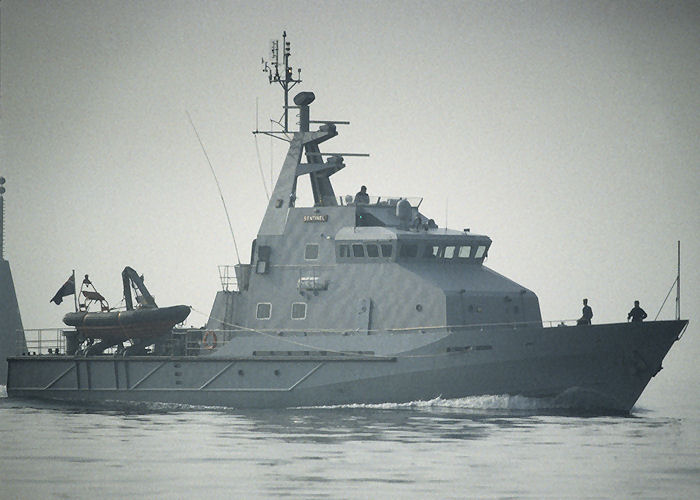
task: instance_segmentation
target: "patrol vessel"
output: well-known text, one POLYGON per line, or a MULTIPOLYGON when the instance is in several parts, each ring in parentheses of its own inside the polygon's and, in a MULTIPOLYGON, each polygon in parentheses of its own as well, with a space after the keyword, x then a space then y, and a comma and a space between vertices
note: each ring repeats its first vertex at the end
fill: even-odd
POLYGON ((661 369, 662 360, 688 324, 687 320, 571 326, 543 323, 536 294, 484 265, 492 242, 489 236, 439 227, 420 210, 421 200, 403 196, 338 196, 330 179, 345 166, 347 154, 322 152, 321 146, 338 135, 338 128, 347 122, 310 119, 315 94, 301 91, 290 105, 287 94, 301 79, 293 76, 285 34, 281 63, 277 45, 273 45, 273 61, 265 67, 271 83, 281 84, 286 101, 279 131, 265 131, 290 143, 252 249, 250 263, 235 265, 236 288, 226 287, 216 294, 208 321, 201 330, 174 329, 169 335, 159 337, 148 350, 97 351, 85 343, 52 354, 9 357, 8 396, 91 402, 157 402, 240 407, 290 407, 415 401, 489 394, 552 398, 569 406, 629 412, 652 377, 661 369), (305 176, 310 180, 314 206, 296 206, 297 183, 305 176), (288 130, 288 109, 299 110, 298 130, 288 130))

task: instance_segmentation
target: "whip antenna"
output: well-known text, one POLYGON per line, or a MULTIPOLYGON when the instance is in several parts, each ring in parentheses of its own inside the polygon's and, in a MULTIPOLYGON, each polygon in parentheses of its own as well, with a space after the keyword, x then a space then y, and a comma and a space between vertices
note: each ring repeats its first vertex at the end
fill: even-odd
MULTIPOLYGON (((257 136, 257 134, 254 134, 255 144, 259 169, 263 185, 268 202, 270 197, 267 187, 266 181, 264 175, 260 153, 257 136)), ((258 100, 256 97, 256 130, 258 130, 258 100)))
POLYGON ((239 253, 229 214, 218 179, 203 143, 199 135, 191 117, 188 111, 186 110, 187 116, 201 147, 215 181, 223 206, 231 233, 239 266, 241 263, 239 253))

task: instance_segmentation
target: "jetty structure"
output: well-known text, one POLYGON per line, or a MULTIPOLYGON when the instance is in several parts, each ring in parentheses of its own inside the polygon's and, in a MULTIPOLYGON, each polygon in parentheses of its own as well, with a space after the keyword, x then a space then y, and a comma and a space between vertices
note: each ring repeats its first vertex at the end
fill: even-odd
POLYGON ((24 337, 24 332, 9 261, 5 259, 4 243, 5 227, 5 202, 4 195, 6 190, 5 185, 6 181, 4 177, 0 176, 0 385, 5 385, 7 381, 7 358, 27 352, 26 343, 24 337))
POLYGON ((302 81, 290 65, 291 50, 284 34, 282 44, 273 43, 271 59, 264 66, 271 84, 280 84, 284 94, 283 116, 275 130, 256 131, 284 140, 289 147, 252 247, 250 262, 221 270, 222 290, 217 291, 207 323, 200 329, 173 329, 145 341, 121 339, 139 346, 135 351, 115 346, 97 349, 89 330, 65 332, 74 338, 66 352, 9 358, 8 396, 91 402, 157 402, 238 407, 287 407, 416 401, 490 394, 547 398, 566 407, 629 412, 687 325, 687 320, 581 325, 543 322, 536 293, 485 266, 492 242, 487 235, 438 227, 429 214, 421 213, 421 199, 404 196, 337 195, 331 177, 348 166, 344 162, 354 154, 320 151, 348 122, 311 118, 311 108, 317 96, 307 91, 296 94, 290 104, 288 93, 302 81), (314 200, 310 207, 297 205, 297 185, 303 180, 309 180, 314 200), (298 113, 298 128, 289 124, 289 110, 298 113))

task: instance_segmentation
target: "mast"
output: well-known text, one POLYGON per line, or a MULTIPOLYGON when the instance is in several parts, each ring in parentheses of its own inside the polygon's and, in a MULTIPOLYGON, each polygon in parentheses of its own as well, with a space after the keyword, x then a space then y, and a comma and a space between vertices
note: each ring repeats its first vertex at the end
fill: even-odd
POLYGON ((271 43, 271 58, 269 63, 263 59, 263 72, 268 73, 269 84, 279 83, 283 90, 284 96, 284 111, 282 119, 277 123, 283 128, 283 132, 289 132, 288 120, 289 100, 289 91, 296 85, 301 82, 300 74, 301 70, 299 67, 296 80, 293 75, 293 69, 289 64, 289 59, 291 55, 291 50, 290 43, 286 39, 286 30, 284 30, 282 39, 283 45, 283 60, 280 64, 279 55, 279 40, 273 40, 271 43), (284 66, 280 75, 280 66, 284 66))
POLYGON ((4 182, 5 184, 5 178, 0 176, 0 261, 4 260, 4 220, 5 216, 4 209, 4 199, 3 195, 5 191, 4 182))
POLYGON ((680 261, 681 257, 680 248, 680 239, 677 243, 677 268, 676 289, 677 293, 676 298, 676 320, 680 320, 680 273, 681 265, 680 261))

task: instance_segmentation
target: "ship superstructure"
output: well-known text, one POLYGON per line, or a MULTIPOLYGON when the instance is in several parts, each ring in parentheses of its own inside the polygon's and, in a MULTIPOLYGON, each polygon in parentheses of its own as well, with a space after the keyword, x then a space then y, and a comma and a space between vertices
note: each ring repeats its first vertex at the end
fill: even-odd
POLYGON ((336 196, 330 177, 346 166, 341 155, 321 153, 320 145, 338 135, 335 122, 323 123, 314 131, 310 131, 309 108, 314 99, 313 93, 305 92, 295 97, 300 117, 300 129, 291 135, 289 149, 253 247, 251 263, 236 266, 240 292, 219 292, 207 329, 225 329, 227 325, 238 325, 261 330, 308 330, 367 331, 406 328, 441 328, 452 326, 509 324, 541 324, 538 300, 533 292, 487 268, 484 264, 492 241, 487 236, 437 227, 433 220, 419 210, 421 200, 415 198, 374 196, 358 201, 352 196, 336 196), (314 199, 311 207, 296 207, 296 186, 305 175, 310 179, 314 199))

